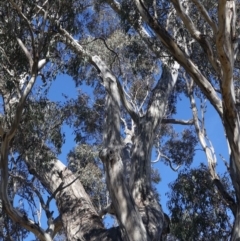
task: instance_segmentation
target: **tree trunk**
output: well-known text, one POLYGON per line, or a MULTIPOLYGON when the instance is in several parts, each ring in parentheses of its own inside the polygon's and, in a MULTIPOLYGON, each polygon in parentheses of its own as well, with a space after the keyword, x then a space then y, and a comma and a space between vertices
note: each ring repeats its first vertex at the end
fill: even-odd
POLYGON ((235 217, 234 225, 232 230, 231 241, 239 241, 240 239, 240 230, 239 232, 240 224, 240 206, 238 205, 235 217))
POLYGON ((131 241, 142 241, 151 240, 147 236, 146 230, 143 224, 140 214, 136 205, 129 191, 128 186, 125 180, 123 164, 118 150, 113 148, 109 148, 101 151, 100 153, 100 157, 104 164, 106 173, 106 180, 110 195, 113 205, 116 216, 119 222, 121 228, 123 229, 126 236, 126 240, 131 241))
POLYGON ((92 241, 96 240, 107 241, 111 241, 115 240, 120 241, 122 240, 120 230, 117 228, 112 228, 108 230, 105 229, 101 219, 94 208, 89 197, 78 178, 61 162, 55 159, 45 164, 42 169, 41 166, 45 160, 38 158, 38 163, 31 161, 29 161, 26 157, 28 166, 50 193, 53 194, 56 201, 59 212, 61 216, 63 227, 68 240, 75 241, 86 241, 84 240, 92 241))
MULTIPOLYGON (((231 241, 239 241, 240 239, 240 200, 240 177, 239 173, 240 173, 235 163, 233 155, 231 155, 230 158, 230 173, 232 181, 236 195, 236 201, 234 217, 235 217, 234 224, 232 231, 231 241)), ((237 160, 240 160, 240 156, 239 154, 239 159, 237 160)))

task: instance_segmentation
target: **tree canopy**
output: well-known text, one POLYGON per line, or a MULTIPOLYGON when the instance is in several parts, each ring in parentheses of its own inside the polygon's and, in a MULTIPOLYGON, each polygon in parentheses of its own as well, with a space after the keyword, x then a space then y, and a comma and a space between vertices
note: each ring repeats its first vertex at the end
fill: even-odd
POLYGON ((0 153, 0 240, 26 240, 28 234, 33 233, 37 240, 45 241, 60 240, 148 241, 169 240, 216 240, 240 240, 240 129, 239 106, 240 101, 239 82, 239 1, 173 0, 169 1, 153 0, 83 0, 1 0, 0 5, 0 91, 1 98, 0 123, 1 148, 0 153), (211 105, 222 123, 229 152, 227 157, 220 158, 215 154, 214 147, 208 136, 205 117, 207 105, 211 105), (178 177, 170 186, 168 207, 170 212, 161 208, 161 192, 154 187, 161 180, 161 171, 153 164, 160 161, 169 166, 169 176, 173 170, 178 172, 178 177), (53 84, 61 75, 70 76, 78 90, 77 96, 63 94, 62 100, 54 101, 49 94, 53 84), (58 160, 65 140, 64 125, 70 128, 75 140, 66 160, 58 160), (179 119, 178 102, 181 98, 188 99, 190 120, 179 119), (199 147, 205 154, 206 164, 196 168, 194 154, 199 147), (105 214, 111 214, 117 222, 111 227, 104 227, 105 214), (219 174, 216 168, 219 161, 225 161, 225 171, 219 174), (41 215, 46 215, 46 223, 42 224, 41 215), (79 90, 85 88, 92 90, 87 92, 79 90), (182 127, 179 132, 178 125, 182 127))

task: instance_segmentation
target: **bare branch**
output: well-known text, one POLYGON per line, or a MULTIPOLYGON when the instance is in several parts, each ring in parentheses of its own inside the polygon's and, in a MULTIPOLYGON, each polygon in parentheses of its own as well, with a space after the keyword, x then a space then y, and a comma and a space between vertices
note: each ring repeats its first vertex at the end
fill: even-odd
POLYGON ((23 182, 28 186, 30 186, 33 191, 34 191, 38 198, 41 204, 41 205, 45 211, 45 203, 43 198, 41 194, 38 189, 34 186, 32 182, 30 182, 26 181, 26 178, 19 174, 15 174, 9 173, 9 177, 10 176, 14 178, 19 179, 23 182))
MULTIPOLYGON (((51 196, 52 197, 48 197, 48 199, 46 205, 41 194, 38 189, 34 186, 32 182, 27 182, 25 177, 22 176, 18 174, 12 174, 10 173, 8 174, 14 178, 20 179, 22 181, 27 185, 31 187, 31 188, 35 193, 39 199, 40 203, 40 209, 41 207, 45 210, 47 218, 49 219, 53 219, 52 215, 54 213, 49 211, 49 207, 50 201, 54 198, 55 198, 56 193, 61 189, 61 190, 63 189, 61 184, 51 196)), ((62 225, 62 223, 60 217, 60 216, 51 222, 47 230, 46 229, 46 233, 49 233, 51 236, 53 238, 57 232, 61 229, 62 225)), ((40 216, 39 218, 39 227, 40 225, 40 216)))
MULTIPOLYGON (((11 209, 8 203, 7 207, 9 207, 12 211, 10 215, 8 211, 8 213, 13 220, 14 221, 18 223, 23 227, 32 232, 38 237, 39 237, 41 241, 52 241, 52 238, 50 238, 54 236, 49 236, 40 226, 33 221, 26 217, 26 215, 20 213, 12 207, 11 209)), ((26 179, 22 176, 18 174, 10 174, 12 173, 8 174, 14 178, 20 179, 22 181, 27 185, 30 186, 35 193, 37 195, 42 206, 43 207, 45 207, 45 203, 40 193, 34 186, 32 182, 26 182, 26 179)), ((47 209, 45 208, 44 208, 45 210, 47 209)))
POLYGON ((59 217, 55 218, 49 226, 47 230, 46 229, 46 233, 50 234, 52 238, 55 237, 56 234, 60 231, 63 226, 62 223, 61 216, 57 216, 59 217))
POLYGON ((126 97, 123 90, 122 86, 118 80, 117 78, 116 80, 117 84, 120 95, 122 102, 123 105, 133 120, 136 122, 138 121, 138 116, 133 109, 126 97))
POLYGON ((142 101, 142 102, 139 107, 138 110, 139 113, 143 112, 143 106, 146 101, 146 100, 149 95, 149 91, 148 88, 145 96, 142 101))
POLYGON ((226 166, 226 167, 229 172, 229 168, 230 168, 228 163, 226 159, 220 154, 220 156, 222 160, 223 161, 225 166, 226 166))
POLYGON ((39 9, 33 17, 34 18, 42 11, 44 11, 44 13, 47 13, 43 15, 46 16, 48 12, 43 9, 44 7, 48 2, 48 0, 47 0, 42 4, 41 8, 39 5, 36 5, 38 8, 39 9))
POLYGON ((103 37, 97 37, 99 38, 95 38, 89 42, 82 44, 85 45, 91 43, 95 41, 100 40, 104 43, 105 47, 116 56, 118 57, 118 55, 114 50, 109 47, 106 41, 103 37))
POLYGON ((46 65, 47 61, 47 59, 41 59, 40 61, 39 59, 38 66, 38 71, 39 71, 46 65))
POLYGON ((16 223, 17 223, 28 230, 33 233, 42 241, 52 241, 52 238, 37 224, 31 220, 26 217, 27 216, 23 214, 18 211, 19 210, 14 209, 8 198, 6 191, 5 193, 7 183, 6 185, 7 180, 4 178, 5 180, 2 179, 1 182, 1 196, 3 203, 3 205, 10 218, 16 223))
POLYGON ((49 196, 46 204, 47 207, 49 207, 49 205, 52 199, 55 198, 56 194, 60 191, 64 189, 63 188, 64 182, 61 182, 60 184, 52 194, 50 197, 49 196))
MULTIPOLYGON (((160 157, 161 157, 168 161, 170 167, 173 171, 177 172, 182 165, 178 165, 178 166, 174 168, 172 164, 172 163, 171 159, 167 157, 167 156, 160 153, 160 157)), ((155 161, 151 163, 157 162, 155 161)))
POLYGON ((160 161, 161 154, 160 145, 158 141, 157 146, 157 152, 158 154, 155 160, 151 161, 153 163, 158 163, 156 162, 160 161))
POLYGON ((189 83, 188 81, 187 84, 188 92, 192 110, 194 123, 196 132, 198 136, 200 143, 206 155, 207 161, 208 161, 208 165, 212 179, 219 179, 217 174, 216 171, 216 158, 215 153, 213 149, 213 146, 211 146, 211 142, 209 143, 210 145, 210 147, 207 145, 206 140, 207 135, 206 134, 205 128, 203 125, 201 129, 198 118, 198 113, 196 104, 195 99, 193 93, 193 81, 190 77, 189 83))
MULTIPOLYGON (((191 104, 191 106, 193 114, 193 118, 196 131, 197 134, 201 145, 206 155, 206 156, 208 163, 210 174, 213 181, 222 197, 227 203, 232 211, 234 216, 236 213, 236 207, 234 199, 230 196, 221 182, 216 172, 216 161, 217 161, 215 153, 214 148, 210 140, 208 139, 204 125, 204 123, 201 129, 199 123, 198 118, 197 109, 194 97, 193 98, 193 93, 192 89, 193 85, 193 81, 191 80, 189 81, 187 85, 188 87, 188 91, 191 104), (208 146, 206 141, 208 141, 208 146)), ((203 112, 202 115, 204 115, 203 112)))
POLYGON ((193 119, 189 120, 171 119, 173 118, 163 118, 161 122, 161 123, 166 124, 173 124, 188 125, 192 125, 194 124, 194 120, 193 119))

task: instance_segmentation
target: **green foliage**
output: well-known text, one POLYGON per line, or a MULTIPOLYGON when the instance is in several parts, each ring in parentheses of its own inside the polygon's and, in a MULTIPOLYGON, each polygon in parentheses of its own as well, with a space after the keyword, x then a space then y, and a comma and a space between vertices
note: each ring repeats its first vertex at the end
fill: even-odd
POLYGON ((65 118, 66 118, 66 113, 62 111, 62 107, 60 104, 52 102, 45 98, 40 98, 39 100, 35 100, 30 98, 27 103, 22 119, 20 128, 18 133, 15 139, 15 143, 21 139, 23 154, 26 150, 27 145, 33 151, 34 149, 38 150, 42 144, 38 142, 41 140, 48 143, 54 153, 60 153, 61 148, 64 141, 64 135, 61 130, 61 127, 65 118))
POLYGON ((183 164, 189 167, 192 163, 195 152, 195 147, 197 143, 197 138, 195 134, 192 129, 185 129, 184 131, 178 134, 177 135, 174 131, 170 138, 166 142, 164 146, 163 151, 164 155, 171 159, 174 164, 179 165, 183 165, 183 164))
MULTIPOLYGON (((176 181, 170 184, 171 192, 167 194, 169 198, 168 207, 171 213, 171 233, 181 240, 197 240, 195 241, 204 240, 215 240, 227 240, 231 231, 231 221, 229 215, 229 209, 214 185, 212 181, 207 167, 202 164, 199 168, 187 170, 180 172, 176 181)), ((225 175, 221 180, 226 186, 229 190, 229 181, 225 175)))
POLYGON ((91 199, 93 204, 98 211, 105 207, 107 203, 107 192, 106 185, 104 179, 103 173, 102 166, 98 158, 98 150, 93 147, 95 146, 91 146, 84 144, 77 146, 74 150, 69 153, 68 158, 68 163, 69 169, 73 171, 79 178, 85 190, 89 195, 91 199))
POLYGON ((65 112, 67 117, 66 119, 66 123, 73 128, 75 136, 75 141, 78 143, 99 143, 101 140, 100 134, 102 130, 103 126, 104 116, 103 118, 104 106, 104 99, 100 96, 99 98, 97 93, 95 96, 95 102, 92 98, 93 105, 89 103, 90 98, 86 94, 79 92, 77 99, 71 99, 66 102, 64 109, 64 114, 65 112))
MULTIPOLYGON (((20 89, 19 81, 23 79, 27 82, 29 77, 29 61, 15 39, 19 37, 32 56, 36 49, 40 51, 36 59, 47 58, 49 62, 39 73, 44 84, 38 88, 43 88, 47 93, 50 82, 56 78, 59 73, 66 73, 74 79, 76 86, 85 85, 93 87, 90 95, 79 92, 77 98, 69 99, 63 104, 50 101, 43 91, 32 92, 24 106, 22 117, 15 137, 11 145, 11 154, 16 158, 9 161, 9 195, 12 199, 16 195, 24 199, 32 209, 37 211, 34 188, 38 189, 42 195, 47 188, 43 188, 32 174, 30 169, 24 164, 24 160, 27 156, 46 172, 52 168, 49 164, 49 160, 60 154, 65 137, 61 127, 66 122, 73 130, 77 146, 68 155, 68 167, 79 178, 97 210, 105 206, 108 198, 102 167, 98 160, 98 148, 102 141, 105 113, 104 107, 106 93, 97 70, 89 62, 89 58, 81 56, 60 41, 59 26, 67 30, 83 47, 86 52, 93 56, 99 56, 121 83, 127 95, 127 99, 133 108, 140 116, 144 115, 151 97, 151 93, 160 77, 161 69, 160 59, 143 40, 134 28, 138 25, 139 14, 133 1, 125 0, 119 1, 122 5, 121 12, 118 17, 105 0, 97 1, 91 0, 77 1, 71 0, 48 1, 14 0, 29 21, 24 20, 15 9, 10 6, 9 1, 2 0, 0 4, 0 92, 4 99, 1 119, 3 123, 3 127, 8 130, 14 119, 14 113, 16 105, 6 108, 8 98, 16 97, 24 88, 20 89), (36 6, 46 4, 49 15, 44 24, 43 18, 44 14, 36 6), (133 20, 133 24, 129 24, 129 19, 133 20), (36 155, 41 152, 41 159, 36 155), (18 189, 14 190, 16 182, 18 189)), ((231 227, 227 207, 211 181, 206 167, 201 166, 197 169, 185 170, 179 173, 178 179, 170 185, 171 191, 169 195, 170 200, 168 204, 172 217, 172 231, 180 240, 204 240, 205 236, 210 240, 224 240, 228 237, 231 227)), ((194 151, 197 141, 195 134, 191 128, 177 134, 172 126, 163 124, 155 135, 155 143, 161 143, 162 153, 176 165, 185 165, 186 169, 191 166, 194 156, 194 151)), ((185 30, 182 22, 173 14, 169 16, 172 8, 168 1, 160 1, 144 0, 144 4, 150 14, 158 16, 158 21, 165 26, 168 15, 169 33, 175 33, 174 37, 181 45, 185 36, 187 44, 192 40, 190 34, 185 30)), ((195 40, 191 45, 190 57, 194 63, 198 64, 199 69, 211 82, 214 87, 219 88, 216 73, 210 65, 203 50, 195 40)), ((169 97, 166 112, 167 118, 177 113, 176 105, 178 93, 183 93, 188 96, 182 68, 174 93, 169 97)), ((21 236, 25 237, 27 233, 23 229, 19 229, 1 210, 5 224, 3 233, 0 225, 0 239, 11 233, 14 240, 21 236)), ((193 21, 203 33, 207 33, 210 27, 203 24, 202 19, 194 4, 189 2, 189 14, 193 16, 193 21)), ((215 7, 216 1, 203 1, 210 17, 214 18, 216 11, 215 7)), ((154 184, 159 183, 161 179, 158 170, 152 169, 151 177, 154 184)), ((122 108, 122 116, 130 127, 132 125, 130 116, 122 108)), ((164 52, 164 59, 169 65, 174 60, 164 52)), ((199 89, 195 88, 195 95, 201 99, 205 97, 199 89)), ((152 39, 157 38, 151 30, 146 28, 152 39)), ((221 179, 228 189, 226 176, 221 179)), ((159 41, 158 49, 162 49, 162 45, 159 41)), ((234 78, 239 79, 237 70, 234 78)), ((124 138, 123 127, 120 131, 124 138)), ((159 196, 155 188, 154 195, 159 196)), ((208 41, 212 44, 211 35, 208 41)), ((22 212, 27 211, 21 207, 22 212)))

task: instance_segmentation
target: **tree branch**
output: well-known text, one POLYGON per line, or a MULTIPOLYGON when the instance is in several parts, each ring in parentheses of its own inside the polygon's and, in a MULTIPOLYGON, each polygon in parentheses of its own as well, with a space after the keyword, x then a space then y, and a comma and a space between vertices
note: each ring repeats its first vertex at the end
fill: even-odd
POLYGON ((84 57, 87 58, 88 62, 94 66, 99 72, 103 80, 104 86, 114 101, 120 105, 121 102, 133 120, 136 122, 138 121, 138 116, 133 109, 129 102, 128 102, 121 85, 119 81, 110 70, 105 63, 99 56, 93 56, 85 50, 84 49, 66 30, 60 27, 59 29, 60 33, 66 38, 61 38, 62 42, 69 46, 76 51, 79 55, 84 57))
POLYGON ((51 235, 51 237, 55 237, 56 234, 60 231, 63 226, 62 223, 61 216, 57 216, 59 217, 55 218, 49 226, 47 230, 45 231, 51 235))
POLYGON ((155 131, 155 129, 158 125, 160 120, 162 120, 163 117, 165 112, 165 108, 167 103, 167 100, 175 85, 177 80, 178 74, 179 64, 175 61, 173 66, 169 67, 167 65, 163 65, 162 68, 162 75, 153 91, 151 92, 153 93, 150 99, 149 104, 146 115, 148 118, 151 117, 154 124, 153 125, 153 131, 155 131))
POLYGON ((209 147, 206 142, 206 136, 205 129, 204 127, 200 128, 199 120, 198 117, 198 113, 197 109, 196 104, 193 93, 193 81, 190 77, 189 83, 186 78, 187 83, 188 93, 192 111, 193 115, 194 124, 197 135, 199 139, 199 141, 206 155, 211 176, 212 179, 218 178, 216 171, 216 157, 214 152, 212 149, 213 147, 211 146, 209 147))
MULTIPOLYGON (((39 180, 46 189, 52 194, 58 189, 60 184, 63 182, 66 184, 56 193, 55 198, 57 202, 58 209, 61 214, 61 218, 63 221, 64 229, 67 230, 66 233, 71 233, 72 227, 72 222, 76 221, 75 224, 77 223, 77 227, 75 237, 84 237, 88 236, 90 232, 94 230, 93 234, 97 236, 108 231, 104 229, 101 218, 98 215, 89 197, 85 191, 78 177, 75 176, 63 163, 56 159, 54 157, 51 152, 47 146, 43 145, 42 149, 40 153, 36 153, 35 157, 37 160, 30 159, 24 154, 25 161, 34 174, 39 180), (46 165, 39 165, 39 163, 46 163, 46 154, 49 158, 46 165), (69 214, 73 218, 70 222, 69 218, 69 214), (89 221, 91 221, 91 227, 89 227, 89 221)), ((109 240, 111 240, 112 236, 110 236, 109 240)), ((49 228, 52 228, 51 223, 49 228)))
POLYGON ((191 60, 181 49, 166 30, 165 30, 163 26, 158 23, 157 20, 153 19, 144 6, 141 0, 134 0, 134 2, 139 12, 142 16, 145 21, 152 29, 165 46, 171 53, 174 57, 185 69, 194 80, 201 89, 203 92, 209 99, 211 103, 217 111, 220 116, 221 118, 222 116, 222 104, 213 87, 209 81, 205 78, 197 67, 191 60))
POLYGON ((167 155, 162 154, 160 150, 159 146, 158 144, 158 148, 157 150, 158 154, 157 158, 153 161, 150 162, 154 163, 158 163, 156 162, 160 161, 161 156, 163 158, 168 162, 170 167, 173 171, 177 172, 178 170, 182 165, 178 165, 178 166, 174 168, 172 164, 172 163, 171 159, 166 156, 167 155))
POLYGON ((29 51, 28 51, 26 47, 21 40, 22 39, 16 38, 19 45, 25 54, 29 62, 30 68, 31 70, 33 65, 33 60, 31 55, 29 51))
POLYGON ((206 155, 206 156, 208 163, 210 174, 212 179, 223 199, 226 201, 234 216, 236 213, 236 207, 234 199, 229 195, 225 188, 222 184, 217 174, 215 169, 216 167, 216 158, 213 147, 209 139, 209 142, 210 148, 207 144, 205 138, 207 138, 204 128, 204 126, 202 127, 202 131, 199 125, 198 116, 197 112, 198 113, 194 97, 193 96, 193 88, 192 90, 193 81, 189 80, 191 81, 187 84, 188 88, 188 91, 191 104, 191 106, 193 114, 193 118, 196 131, 197 134, 201 145, 206 155))
POLYGON ((13 222, 17 223, 23 227, 24 228, 33 233, 42 241, 52 241, 52 240, 51 236, 44 231, 40 226, 31 220, 27 218, 25 214, 20 213, 18 210, 14 209, 9 200, 6 191, 7 187, 7 181, 2 174, 1 186, 1 190, 0 195, 3 202, 3 206, 9 216, 13 221, 13 222), (4 177, 4 181, 3 179, 4 177))
MULTIPOLYGON (((61 187, 62 189, 63 182, 62 185, 60 184, 59 188, 57 188, 55 192, 50 196, 52 197, 48 197, 47 203, 45 205, 45 201, 44 201, 42 196, 38 189, 34 186, 32 182, 27 182, 25 177, 24 177, 20 175, 12 174, 10 173, 9 175, 14 178, 20 179, 22 181, 27 185, 34 191, 38 198, 41 204, 41 206, 44 210, 48 219, 53 219, 52 214, 49 210, 49 206, 50 202, 55 196, 61 187)), ((51 224, 46 231, 46 233, 51 234, 49 235, 53 238, 56 234, 61 228, 62 227, 62 223, 59 215, 51 224)))
POLYGON ((173 124, 188 125, 192 125, 194 124, 194 120, 193 119, 189 120, 171 119, 173 118, 163 118, 161 122, 161 123, 166 124, 173 124))
POLYGON ((223 0, 219 1, 218 14, 219 30, 217 35, 216 44, 217 50, 221 64, 222 70, 222 79, 221 86, 224 108, 225 106, 225 112, 227 115, 226 120, 235 119, 237 114, 235 107, 235 96, 233 84, 233 79, 234 57, 234 49, 233 42, 236 38, 235 33, 235 1, 230 1, 223 0))
POLYGON ((203 4, 201 3, 197 0, 192 0, 192 3, 193 1, 199 10, 201 14, 206 21, 212 29, 214 34, 216 34, 218 30, 218 28, 215 22, 212 20, 203 4))
POLYGON ((213 52, 213 51, 209 42, 206 38, 195 26, 193 22, 189 16, 187 15, 182 6, 182 5, 179 0, 171 0, 178 14, 182 20, 184 24, 184 25, 188 30, 193 38, 201 45, 204 51, 207 55, 209 60, 217 74, 220 74, 220 64, 216 57, 216 56, 213 52))

